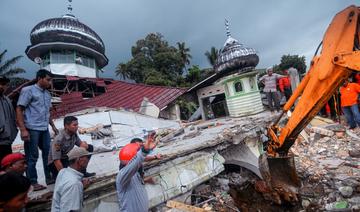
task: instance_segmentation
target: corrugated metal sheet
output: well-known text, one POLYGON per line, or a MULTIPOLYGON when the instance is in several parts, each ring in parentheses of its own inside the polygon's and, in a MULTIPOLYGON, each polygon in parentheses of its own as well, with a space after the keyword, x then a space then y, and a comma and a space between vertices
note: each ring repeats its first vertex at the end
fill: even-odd
POLYGON ((250 115, 258 113, 263 111, 264 109, 262 104, 261 97, 259 92, 252 92, 254 93, 243 94, 245 95, 235 97, 227 98, 226 100, 228 108, 229 113, 231 117, 236 117, 250 115))
POLYGON ((74 112, 82 110, 93 107, 123 108, 138 111, 142 102, 144 97, 148 98, 150 102, 154 104, 161 109, 162 109, 172 102, 181 95, 186 92, 186 88, 179 88, 159 86, 153 86, 141 84, 135 84, 122 81, 112 81, 112 83, 106 86, 107 92, 103 94, 90 99, 80 99, 78 95, 75 95, 78 101, 73 101, 72 98, 68 98, 69 94, 62 96, 63 101, 60 105, 55 108, 54 117, 58 117, 74 112))

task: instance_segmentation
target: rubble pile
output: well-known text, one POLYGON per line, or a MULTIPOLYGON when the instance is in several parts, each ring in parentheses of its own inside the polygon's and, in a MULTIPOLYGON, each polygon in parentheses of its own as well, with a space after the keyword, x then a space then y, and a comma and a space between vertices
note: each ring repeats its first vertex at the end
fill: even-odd
POLYGON ((338 124, 329 124, 320 126, 309 126, 301 133, 292 149, 295 156, 296 166, 298 174, 302 182, 302 186, 300 190, 301 202, 303 209, 309 211, 328 210, 326 211, 360 210, 360 158, 356 156, 356 151, 360 151, 360 131, 354 132, 347 130, 342 126, 338 124))

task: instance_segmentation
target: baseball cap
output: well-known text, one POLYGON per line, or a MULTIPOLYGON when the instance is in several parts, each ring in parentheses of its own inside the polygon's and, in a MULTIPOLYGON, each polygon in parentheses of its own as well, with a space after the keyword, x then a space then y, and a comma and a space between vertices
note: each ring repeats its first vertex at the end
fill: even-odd
POLYGON ((75 147, 66 155, 68 155, 68 159, 71 160, 85 156, 88 156, 93 154, 89 152, 84 148, 82 147, 75 147))
POLYGON ((13 154, 6 155, 1 161, 1 167, 4 168, 11 165, 12 164, 16 162, 21 160, 25 160, 25 155, 21 153, 11 153, 13 154))

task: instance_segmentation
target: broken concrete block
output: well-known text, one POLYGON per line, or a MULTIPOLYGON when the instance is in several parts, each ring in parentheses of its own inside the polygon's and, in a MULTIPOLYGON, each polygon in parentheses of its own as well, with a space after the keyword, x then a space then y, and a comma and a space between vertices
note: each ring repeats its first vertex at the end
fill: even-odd
POLYGON ((181 129, 177 129, 177 130, 170 133, 164 137, 160 138, 160 142, 166 143, 167 142, 171 141, 173 138, 182 134, 185 132, 184 129, 185 128, 179 128, 181 129))
POLYGON ((307 208, 310 204, 310 201, 305 199, 303 200, 302 201, 302 206, 303 208, 307 208))
POLYGON ((318 127, 312 127, 311 130, 312 132, 317 133, 324 136, 330 136, 330 137, 334 135, 334 132, 333 131, 318 127))
POLYGON ((344 187, 340 187, 339 190, 339 191, 343 197, 347 197, 345 198, 351 197, 351 196, 353 192, 353 188, 349 186, 342 186, 344 187))
POLYGON ((347 135, 352 138, 356 140, 360 140, 360 137, 359 137, 354 133, 349 130, 346 130, 346 135, 347 135))
POLYGON ((351 157, 360 158, 360 151, 358 150, 349 150, 348 152, 351 157))
POLYGON ((185 135, 184 135, 182 139, 188 139, 196 137, 202 134, 201 133, 201 132, 197 130, 194 131, 189 133, 185 135))

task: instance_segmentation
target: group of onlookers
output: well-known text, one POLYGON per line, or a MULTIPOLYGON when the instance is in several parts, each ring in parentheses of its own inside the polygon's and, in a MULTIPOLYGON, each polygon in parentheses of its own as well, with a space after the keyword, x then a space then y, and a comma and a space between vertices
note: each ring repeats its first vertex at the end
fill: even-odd
MULTIPOLYGON (((18 186, 25 186, 18 189, 24 192, 29 190, 30 184, 33 191, 41 190, 47 187, 38 183, 38 178, 36 165, 39 155, 39 148, 41 152, 44 173, 47 185, 55 183, 62 184, 70 175, 66 175, 70 169, 63 169, 69 166, 75 168, 72 170, 78 170, 81 177, 90 177, 96 174, 86 172, 87 160, 91 159, 88 156, 93 150, 93 146, 79 139, 77 132, 78 125, 76 117, 70 116, 64 118, 64 129, 59 131, 54 124, 50 116, 51 100, 51 96, 48 89, 51 85, 52 75, 49 71, 42 69, 37 72, 35 84, 22 88, 20 95, 15 108, 9 98, 4 94, 8 87, 10 80, 4 76, 0 76, 0 179, 0 183, 5 185, 1 186, 0 205, 0 210, 7 208, 8 211, 16 210, 16 205, 20 207, 24 204, 11 205, 10 203, 15 196, 11 196, 12 188, 9 182, 19 180, 18 186), (25 154, 19 153, 12 153, 12 145, 17 135, 20 130, 20 136, 24 143, 24 148, 25 154), (48 128, 49 124, 54 132, 55 136, 52 142, 48 128), (56 178, 59 172, 67 177, 56 178), (85 155, 79 153, 79 149, 85 151, 87 156, 83 157, 85 155), (81 148, 74 148, 75 144, 81 148), (26 177, 22 175, 26 172, 26 177), (75 153, 70 154, 73 150, 75 153)), ((27 197, 23 199, 26 202, 27 197)))
MULTIPOLYGON (((41 69, 36 73, 36 84, 22 88, 15 108, 10 100, 4 94, 9 84, 10 80, 4 76, 0 76, 0 202, 0 211, 21 211, 27 203, 29 190, 36 191, 46 189, 44 185, 39 184, 36 167, 40 148, 43 164, 43 169, 47 185, 55 183, 52 202, 51 211, 80 211, 83 207, 83 190, 90 185, 90 178, 96 174, 86 172, 91 155, 94 150, 93 146, 80 139, 77 133, 78 129, 78 119, 73 116, 64 116, 63 129, 58 130, 54 124, 50 115, 51 103, 51 96, 48 89, 51 85, 52 75, 49 71, 41 69), (12 144, 20 129, 20 136, 24 143, 25 154, 19 153, 12 153, 12 144), (48 128, 49 124, 55 135, 51 142, 50 134, 48 128)), ((144 185, 146 183, 155 183, 151 177, 145 177, 142 164, 144 160, 160 159, 161 155, 147 156, 156 145, 154 134, 150 134, 144 143, 141 138, 135 138, 119 152, 120 163, 119 172, 116 182, 120 211, 147 211, 149 206, 147 194, 144 185)))
POLYGON ((291 80, 288 71, 286 70, 283 71, 284 75, 276 74, 278 73, 273 73, 273 69, 269 67, 266 71, 267 73, 260 78, 259 81, 264 84, 264 88, 263 91, 266 95, 267 100, 270 111, 273 112, 275 108, 279 113, 280 109, 280 97, 278 93, 279 90, 286 98, 286 100, 288 100, 292 94, 291 80))
MULTIPOLYGON (((341 107, 341 110, 345 117, 350 130, 354 130, 357 126, 360 127, 359 97, 360 91, 360 73, 355 73, 353 76, 353 83, 347 78, 342 85, 339 90, 340 95, 340 99, 332 96, 327 103, 327 105, 330 110, 331 118, 335 119, 336 115, 341 111, 336 111, 336 106, 338 103, 341 107)), ((287 70, 283 70, 284 76, 273 72, 272 68, 268 68, 267 73, 259 79, 265 86, 263 90, 267 98, 270 111, 274 111, 275 108, 278 112, 280 109, 280 101, 278 93, 278 89, 286 98, 288 101, 292 94, 292 88, 291 81, 287 70)), ((326 106, 321 110, 322 115, 326 115, 326 106)))

